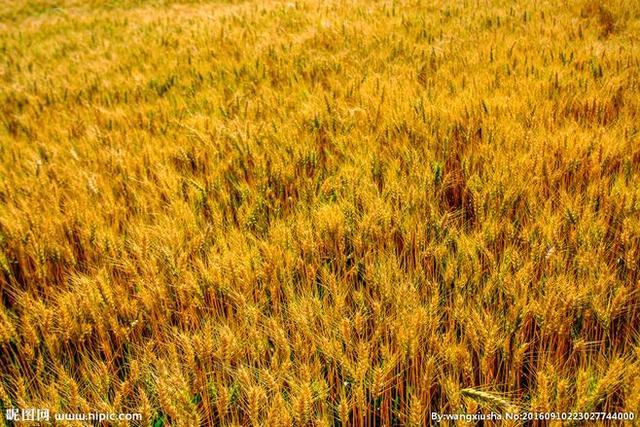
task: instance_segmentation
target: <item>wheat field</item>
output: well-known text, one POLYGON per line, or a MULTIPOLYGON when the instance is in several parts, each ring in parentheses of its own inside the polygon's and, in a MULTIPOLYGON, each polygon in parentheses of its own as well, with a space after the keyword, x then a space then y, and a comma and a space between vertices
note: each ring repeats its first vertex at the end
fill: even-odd
MULTIPOLYGON (((0 410, 0 426, 8 408, 47 408, 52 412, 141 413, 140 426, 415 426, 435 424, 432 413, 573 412, 640 413, 640 1, 572 0, 258 0, 236 1, 138 0, 0 0, 0 410)), ((488 421, 483 424, 448 420, 441 425, 594 425, 595 421, 488 421)), ((634 424, 611 416, 598 424, 634 424)), ((58 421, 53 425, 83 425, 87 422, 58 421)), ((131 425, 126 420, 101 425, 131 425)))

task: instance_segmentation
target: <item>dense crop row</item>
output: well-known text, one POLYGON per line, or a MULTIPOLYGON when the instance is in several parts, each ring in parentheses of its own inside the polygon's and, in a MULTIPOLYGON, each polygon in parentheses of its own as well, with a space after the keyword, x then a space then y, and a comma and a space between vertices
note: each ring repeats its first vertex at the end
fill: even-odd
POLYGON ((142 412, 145 425, 425 425, 431 413, 521 410, 566 411, 640 411, 640 114, 640 2, 459 0, 240 2, 0 0, 0 407, 44 407, 53 411, 142 412))

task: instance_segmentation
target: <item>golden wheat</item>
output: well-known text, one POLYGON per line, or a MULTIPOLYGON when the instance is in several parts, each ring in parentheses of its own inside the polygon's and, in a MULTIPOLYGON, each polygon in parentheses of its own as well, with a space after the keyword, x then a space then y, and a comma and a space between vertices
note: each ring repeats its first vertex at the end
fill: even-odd
POLYGON ((47 408, 52 414, 70 412, 141 413, 143 426, 430 425, 433 412, 464 414, 517 411, 640 413, 640 71, 640 2, 599 0, 553 1, 445 0, 236 0, 0 0, 0 409, 47 408))

